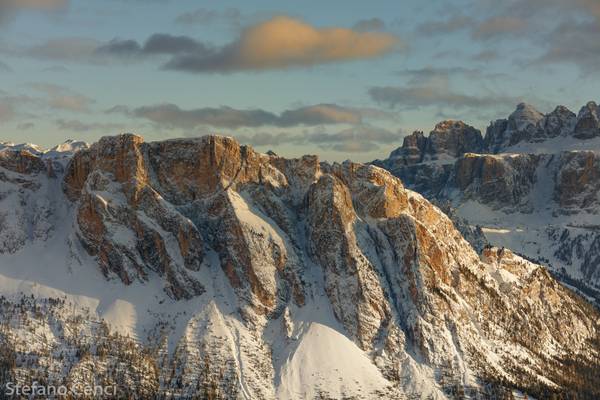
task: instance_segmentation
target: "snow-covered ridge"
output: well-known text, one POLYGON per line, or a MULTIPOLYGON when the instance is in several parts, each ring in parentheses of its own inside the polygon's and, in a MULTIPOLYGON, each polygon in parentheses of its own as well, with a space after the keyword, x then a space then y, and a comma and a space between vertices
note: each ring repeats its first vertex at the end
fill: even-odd
POLYGON ((26 151, 36 156, 46 159, 61 161, 67 160, 77 152, 83 149, 87 149, 90 145, 85 142, 70 139, 62 143, 51 148, 47 149, 32 143, 23 143, 17 144, 10 142, 0 142, 0 151, 26 151))
POLYGON ((542 268, 505 249, 486 247, 481 255, 474 251, 449 218, 420 195, 405 188, 401 181, 381 168, 351 162, 323 164, 314 156, 291 159, 260 153, 229 138, 217 136, 146 143, 141 136, 128 134, 105 138, 70 157, 64 169, 48 169, 43 157, 13 151, 0 161, 0 244, 0 295, 5 295, 2 344, 15 363, 6 373, 27 382, 48 371, 47 381, 110 382, 140 398, 179 397, 254 399, 341 398, 376 399, 481 397, 507 395, 518 388, 536 396, 545 393, 596 393, 597 388, 581 377, 597 369, 599 313, 558 283, 542 268), (569 375, 564 375, 565 364, 579 366, 569 375))

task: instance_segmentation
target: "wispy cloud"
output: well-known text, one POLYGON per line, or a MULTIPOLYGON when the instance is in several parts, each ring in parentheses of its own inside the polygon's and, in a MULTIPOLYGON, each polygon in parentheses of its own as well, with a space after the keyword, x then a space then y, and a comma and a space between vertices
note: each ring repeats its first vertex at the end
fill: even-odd
POLYGON ((448 18, 429 21, 424 22, 417 27, 417 32, 426 35, 433 35, 453 33, 459 31, 469 28, 474 24, 473 18, 463 15, 455 15, 448 18))
POLYGON ((65 131, 78 132, 87 132, 94 131, 98 132, 102 134, 110 134, 118 132, 123 131, 124 126, 121 124, 101 122, 87 122, 74 119, 67 120, 63 119, 56 119, 55 123, 58 129, 65 131))
POLYGON ((6 21, 15 15, 17 11, 26 10, 35 10, 50 11, 65 8, 69 2, 68 0, 0 0, 0 22, 6 21))
POLYGON ((99 40, 77 37, 66 37, 64 38, 58 38, 50 39, 42 43, 22 49, 14 49, 9 51, 14 55, 31 57, 36 59, 69 62, 73 62, 96 63, 101 61, 95 56, 96 50, 103 44, 99 40))
POLYGON ((0 62, 0 72, 13 72, 13 70, 10 66, 5 63, 1 61, 0 62))
POLYGON ((208 25, 220 22, 239 27, 242 23, 243 16, 240 10, 236 8, 230 8, 223 11, 203 8, 200 8, 195 10, 186 12, 179 15, 175 18, 175 23, 186 25, 208 25))
POLYGON ((129 116, 146 119, 154 123, 165 127, 189 129, 204 125, 222 128, 256 127, 265 126, 289 127, 302 125, 309 126, 328 124, 356 124, 361 122, 362 118, 361 110, 344 107, 332 104, 320 104, 287 110, 279 114, 259 109, 240 110, 229 107, 209 108, 201 108, 186 110, 172 104, 159 104, 130 109, 125 106, 115 106, 106 112, 111 113, 121 113, 129 116))
POLYGON ((372 17, 374 18, 363 19, 358 21, 353 25, 353 29, 360 32, 379 31, 384 30, 386 26, 384 21, 380 18, 372 17))
POLYGON ((360 124, 332 133, 322 129, 311 132, 296 133, 284 132, 276 133, 262 132, 258 132, 248 135, 235 135, 240 142, 258 146, 278 146, 286 144, 301 145, 312 145, 322 149, 327 150, 348 153, 357 153, 371 151, 378 149, 382 145, 387 145, 401 142, 403 134, 399 132, 393 132, 386 129, 366 124, 360 124))
POLYGON ((425 82, 416 81, 403 86, 378 86, 370 88, 368 92, 371 98, 377 103, 406 110, 417 109, 424 107, 432 107, 458 109, 505 106, 511 106, 518 103, 519 99, 514 97, 488 93, 478 95, 463 93, 452 88, 446 78, 440 77, 436 77, 435 79, 425 82))
POLYGON ((47 97, 45 101, 48 107, 52 109, 69 111, 74 112, 90 112, 90 106, 94 101, 94 100, 86 96, 73 91, 67 88, 58 85, 45 83, 33 83, 28 85, 35 90, 44 93, 47 97))

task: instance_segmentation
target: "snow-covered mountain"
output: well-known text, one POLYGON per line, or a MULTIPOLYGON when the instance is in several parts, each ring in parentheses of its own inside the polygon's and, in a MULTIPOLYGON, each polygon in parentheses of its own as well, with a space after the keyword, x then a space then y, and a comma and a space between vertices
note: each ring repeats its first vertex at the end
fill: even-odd
MULTIPOLYGON (((415 157, 406 155, 415 147, 410 144, 416 135, 428 142, 433 134, 426 138, 419 132, 406 139, 403 147, 393 152, 388 159, 373 162, 401 178, 405 185, 438 204, 454 209, 453 215, 468 222, 473 227, 479 227, 492 245, 510 248, 529 259, 547 266, 564 283, 576 288, 600 307, 600 124, 597 104, 590 102, 577 115, 561 105, 545 116, 526 103, 518 105, 516 111, 507 118, 493 122, 488 128, 481 147, 473 145, 454 157, 448 157, 446 152, 436 152, 415 162, 415 157)), ((445 136, 452 139, 456 134, 448 131, 445 136)), ((463 133, 463 142, 472 136, 463 133)), ((468 139, 474 144, 480 140, 468 139)), ((474 128, 462 128, 463 132, 474 128)), ((434 135, 441 134, 437 128, 434 135)))
MULTIPOLYGON (((7 145, 0 152, 0 379, 5 382, 61 384, 116 385, 118 396, 140 398, 308 399, 505 398, 525 392, 541 399, 556 395, 598 398, 600 362, 600 312, 556 281, 545 269, 505 249, 487 246, 478 254, 456 228, 468 231, 469 225, 453 224, 447 215, 382 168, 355 163, 327 164, 310 155, 295 160, 258 153, 230 138, 217 136, 146 143, 139 135, 105 137, 91 146, 67 146, 67 151, 43 152, 7 145)), ((483 144, 465 125, 449 124, 454 140, 441 137, 426 148, 452 155, 483 144), (468 140, 458 133, 469 130, 468 140)), ((586 191, 563 199, 566 205, 590 204, 586 191)), ((435 156, 418 164, 436 165, 435 156)), ((516 200, 515 210, 528 205, 516 200)))

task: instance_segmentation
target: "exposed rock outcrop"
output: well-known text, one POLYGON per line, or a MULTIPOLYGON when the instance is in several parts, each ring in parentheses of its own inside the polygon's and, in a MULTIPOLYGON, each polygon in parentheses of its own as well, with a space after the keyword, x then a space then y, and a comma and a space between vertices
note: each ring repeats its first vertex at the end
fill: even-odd
POLYGON ((493 153, 498 153, 506 148, 523 141, 527 141, 534 137, 538 131, 538 126, 540 122, 544 120, 544 116, 538 111, 530 105, 524 103, 520 103, 515 111, 506 119, 497 120, 490 125, 486 131, 485 140, 486 148, 493 153))
POLYGON ((437 124, 426 138, 422 132, 417 131, 410 135, 404 138, 403 146, 392 152, 387 160, 380 162, 385 164, 385 168, 392 169, 424 162, 448 158, 454 158, 470 152, 478 153, 484 150, 484 143, 480 131, 460 121, 447 120, 437 124))
POLYGON ((589 102, 581 109, 577 117, 577 121, 574 130, 574 137, 581 139, 588 139, 600 136, 600 113, 599 106, 594 102, 589 102))

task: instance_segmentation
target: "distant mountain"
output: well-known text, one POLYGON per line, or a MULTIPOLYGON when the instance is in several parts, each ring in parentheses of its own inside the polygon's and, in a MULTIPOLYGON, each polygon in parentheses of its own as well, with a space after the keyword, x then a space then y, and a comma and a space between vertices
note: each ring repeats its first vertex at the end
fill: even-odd
MULTIPOLYGON (((139 136, 128 134, 103 138, 89 147, 78 145, 64 168, 61 156, 8 146, 0 151, 0 377, 4 382, 117 385, 119 396, 137 398, 309 399, 510 398, 527 393, 541 399, 559 395, 590 399, 600 397, 600 313, 549 275, 546 269, 506 249, 484 246, 478 254, 445 214, 383 169, 351 162, 327 164, 310 155, 295 160, 259 153, 224 136, 147 143, 139 136)), ((462 124, 439 125, 439 130, 424 148, 428 157, 454 155, 483 144, 474 131, 462 124)))
POLYGON ((453 218, 467 221, 471 228, 484 234, 486 239, 476 236, 478 243, 486 240, 497 246, 505 246, 534 261, 548 266, 557 277, 600 306, 600 125, 597 105, 590 101, 577 115, 561 105, 545 116, 527 104, 520 104, 509 117, 491 123, 484 137, 473 133, 474 129, 461 122, 446 121, 437 126, 461 126, 460 131, 444 129, 443 133, 454 149, 460 143, 473 143, 459 152, 438 151, 425 153, 426 157, 411 157, 413 137, 419 136, 423 142, 439 141, 440 130, 436 128, 427 138, 418 132, 406 138, 403 146, 391 153, 388 159, 373 162, 397 175, 407 187, 417 191, 435 203, 453 209, 453 218))

